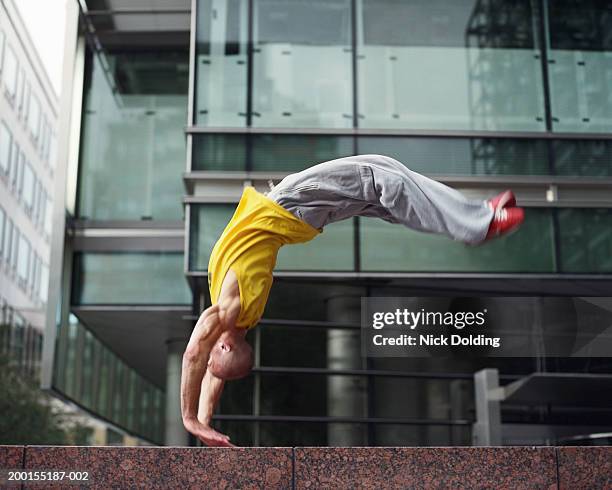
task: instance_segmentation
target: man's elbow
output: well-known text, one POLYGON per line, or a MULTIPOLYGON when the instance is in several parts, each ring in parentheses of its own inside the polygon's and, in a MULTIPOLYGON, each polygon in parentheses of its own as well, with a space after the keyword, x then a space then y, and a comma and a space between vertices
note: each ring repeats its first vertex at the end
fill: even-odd
POLYGON ((192 364, 200 361, 203 355, 203 350, 199 343, 195 343, 191 345, 188 345, 183 355, 183 362, 188 364, 192 364))

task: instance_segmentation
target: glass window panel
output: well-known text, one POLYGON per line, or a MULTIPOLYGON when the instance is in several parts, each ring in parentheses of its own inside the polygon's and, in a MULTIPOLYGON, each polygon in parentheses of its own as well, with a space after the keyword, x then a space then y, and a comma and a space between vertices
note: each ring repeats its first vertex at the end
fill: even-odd
POLYGON ((20 232, 16 225, 14 225, 13 230, 12 250, 11 253, 11 266, 15 271, 18 266, 18 261, 20 253, 19 247, 20 245, 20 232))
POLYGON ((16 100, 18 114, 20 118, 23 116, 23 110, 25 102, 25 93, 26 87, 25 72, 23 69, 19 69, 17 75, 17 90, 15 96, 15 102, 16 100))
POLYGON ((590 209, 558 209, 560 252, 560 268, 562 272, 585 273, 612 273, 612 209, 590 209))
POLYGON ((360 219, 361 253, 361 264, 364 271, 443 272, 554 272, 554 251, 552 222, 550 210, 530 208, 526 210, 526 219, 520 230, 514 234, 479 247, 468 246, 441 236, 416 232, 399 225, 392 224, 376 219, 360 219))
POLYGON ((38 139, 40 131, 40 118, 41 114, 40 103, 36 95, 32 95, 30 102, 29 108, 28 123, 28 127, 32 136, 36 140, 38 139))
POLYGON ((233 171, 246 170, 247 164, 247 135, 239 134, 194 134, 192 137, 192 170, 214 170, 233 171))
POLYGON ((127 372, 126 366, 116 357, 114 359, 115 365, 115 369, 113 383, 112 410, 112 419, 122 425, 124 422, 123 412, 124 414, 125 396, 124 383, 126 382, 127 372))
POLYGON ((354 138, 350 136, 259 134, 246 135, 230 134, 200 134, 193 136, 193 170, 247 170, 247 165, 251 165, 251 170, 277 172, 289 172, 302 170, 317 163, 354 154, 354 138))
POLYGON ((5 248, 4 241, 5 233, 7 233, 7 220, 6 213, 2 207, 0 207, 0 259, 4 258, 5 252, 5 248))
MULTIPOLYGON (((272 286, 264 317, 270 319, 283 319, 299 321, 309 320, 316 321, 328 321, 328 299, 339 294, 337 284, 330 282, 323 278, 310 280, 302 279, 298 282, 278 277, 272 286), (308 297, 308 301, 303 300, 308 297)), ((359 297, 365 294, 363 288, 359 287, 350 288, 345 284, 341 289, 341 294, 359 297)))
POLYGON ((138 430, 134 427, 136 406, 137 388, 137 376, 135 371, 131 370, 128 377, 128 385, 127 408, 126 410, 127 414, 126 426, 131 430, 138 430))
POLYGON ((34 249, 32 249, 31 256, 29 271, 29 275, 27 280, 28 288, 33 289, 35 282, 35 278, 37 273, 38 261, 38 257, 34 249))
POLYGON ((12 136, 10 131, 6 124, 3 121, 0 125, 0 173, 4 174, 8 174, 10 166, 11 151, 12 143, 12 136))
POLYGON ((275 270, 332 271, 354 270, 354 222, 351 218, 340 222, 334 223, 325 227, 323 233, 306 243, 285 246, 280 249, 275 270))
POLYGON ((354 154, 354 138, 349 136, 298 135, 273 135, 260 134, 252 136, 252 169, 259 171, 284 172, 297 172, 321 162, 347 156, 354 154))
MULTIPOLYGON (((284 367, 303 367, 324 368, 328 366, 327 348, 328 336, 341 331, 337 329, 325 328, 301 327, 290 325, 286 326, 266 325, 259 325, 261 339, 260 352, 261 366, 284 367)), ((272 308, 268 308, 268 317, 277 317, 272 308)))
POLYGON ((34 197, 34 191, 35 177, 31 167, 28 163, 24 163, 24 170, 22 191, 22 195, 25 204, 28 209, 32 208, 34 197))
POLYGON ((73 315, 70 315, 67 334, 66 357, 66 365, 64 383, 65 383, 63 388, 67 395, 75 398, 76 394, 75 388, 76 384, 76 361, 78 330, 78 323, 76 319, 73 315))
POLYGON ((0 31, 0 76, 2 73, 3 69, 3 65, 5 46, 5 41, 6 37, 3 31, 1 29, 0 31))
POLYGON ((305 374, 281 373, 277 374, 263 373, 259 375, 261 379, 260 412, 263 415, 306 416, 328 416, 327 397, 328 380, 334 376, 305 374))
POLYGON ((612 132, 612 100, 610 96, 610 85, 612 78, 612 42, 609 35, 612 24, 612 5, 608 2, 589 0, 581 2, 548 0, 549 44, 549 73, 551 92, 551 108, 554 130, 569 132, 612 132))
POLYGON ((353 126, 351 27, 351 2, 347 0, 315 0, 307 2, 300 0, 253 0, 253 29, 253 127, 305 127, 348 128, 353 126))
POLYGON ((7 44, 4 56, 2 73, 2 77, 5 87, 5 91, 9 96, 11 100, 14 98, 17 90, 17 84, 18 62, 14 51, 11 46, 7 44))
POLYGON ((208 205, 192 205, 191 218, 189 270, 207 271, 210 254, 215 244, 231 218, 236 207, 236 204, 212 204, 208 205))
MULTIPOLYGON (((276 270, 352 270, 354 266, 354 248, 353 243, 354 231, 352 219, 327 226, 322 234, 310 242, 303 244, 289 245, 281 248, 278 255, 276 270)), ((190 248, 190 270, 203 271, 207 270, 211 251, 232 216, 236 206, 235 204, 209 204, 205 205, 192 205, 190 248)))
POLYGON ((410 169, 425 174, 456 175, 546 175, 550 174, 546 142, 535 140, 480 138, 469 139, 465 138, 418 138, 387 136, 376 136, 374 137, 361 137, 357 139, 358 154, 381 154, 390 156, 402 162, 410 169))
POLYGON ((12 245, 13 225, 12 221, 7 216, 3 242, 3 254, 5 261, 7 265, 11 263, 12 257, 12 245))
POLYGON ((49 269, 46 264, 42 264, 40 274, 40 298, 43 303, 46 303, 47 299, 49 282, 49 269))
POLYGON ((22 153, 16 140, 14 140, 11 155, 10 173, 9 175, 11 184, 14 190, 19 191, 20 179, 20 175, 22 175, 22 166, 24 162, 24 157, 22 153))
POLYGON ((84 253, 75 255, 75 263, 73 289, 73 304, 189 304, 191 300, 190 290, 183 272, 183 254, 179 253, 84 253))
MULTIPOLYGON (((88 55, 82 128, 79 199, 79 216, 94 219, 182 219, 181 197, 184 191, 181 175, 185 164, 185 130, 188 77, 188 55, 181 51, 176 52, 156 51, 158 52, 112 53, 106 56, 108 63, 106 69, 97 56, 88 55)), ((53 154, 56 142, 52 140, 53 154)))
POLYGON ((50 137, 48 153, 48 162, 51 168, 51 169, 55 169, 57 161, 57 139, 54 133, 50 132, 50 137))
POLYGON ((470 0, 450 2, 443 0, 422 0, 407 2, 392 0, 364 0, 362 4, 362 31, 358 38, 358 82, 359 126, 371 128, 389 128, 545 131, 545 120, 541 61, 534 34, 534 17, 531 0, 500 0, 493 8, 487 3, 470 0))
POLYGON ((195 123, 200 126, 241 127, 246 126, 247 100, 247 42, 248 2, 241 0, 199 0, 197 6, 196 55, 195 65, 196 69, 195 104, 195 123))
POLYGON ((86 407, 91 408, 92 404, 92 398, 94 386, 93 385, 93 353, 94 345, 97 341, 89 331, 85 330, 84 333, 84 347, 82 355, 81 376, 82 376, 81 383, 81 387, 80 402, 86 407))
POLYGON ((45 208, 44 225, 44 230, 47 236, 51 236, 52 220, 52 213, 53 209, 51 200, 47 196, 44 208, 45 208))
POLYGON ((134 414, 137 421, 138 428, 137 429, 144 433, 150 432, 150 424, 151 420, 149 412, 150 406, 151 387, 147 384, 144 384, 141 389, 141 397, 138 402, 139 404, 138 411, 134 414))
POLYGON ((553 143, 553 153, 555 160, 555 172, 560 175, 612 177, 612 141, 608 140, 555 140, 553 143))

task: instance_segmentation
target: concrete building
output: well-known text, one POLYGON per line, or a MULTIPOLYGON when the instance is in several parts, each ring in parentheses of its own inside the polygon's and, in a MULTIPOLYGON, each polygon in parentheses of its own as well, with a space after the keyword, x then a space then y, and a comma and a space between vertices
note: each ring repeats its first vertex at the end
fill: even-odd
POLYGON ((1 315, 0 352, 9 356, 13 363, 34 376, 39 372, 47 297, 50 250, 51 216, 56 168, 58 109, 59 100, 32 43, 14 2, 10 0, 3 0, 0 4, 0 299, 1 315))
MULTIPOLYGON (((521 232, 486 247, 473 248, 371 219, 352 219, 332 225, 313 242, 280 250, 271 297, 262 322, 249 336, 257 355, 253 376, 227 385, 215 423, 241 445, 469 445, 474 417, 473 373, 483 367, 498 368, 503 382, 538 371, 611 373, 606 359, 363 359, 359 349, 359 299, 364 296, 437 297, 449 307, 466 296, 558 296, 561 310, 572 296, 610 296, 612 289, 612 111, 609 25, 612 11, 598 2, 487 0, 448 1, 336 0, 176 0, 170 1, 84 0, 70 4, 58 142, 58 194, 68 199, 54 203, 50 285, 43 365, 43 385, 133 434, 155 443, 193 444, 181 428, 178 401, 181 354, 198 313, 209 304, 206 269, 210 250, 229 218, 246 184, 265 191, 268 182, 321 161, 358 153, 384 153, 471 196, 484 198, 511 186, 528 213, 521 232)), ((570 405, 559 411, 545 401, 534 406, 503 406, 504 443, 540 444, 610 426, 603 412, 570 405)))

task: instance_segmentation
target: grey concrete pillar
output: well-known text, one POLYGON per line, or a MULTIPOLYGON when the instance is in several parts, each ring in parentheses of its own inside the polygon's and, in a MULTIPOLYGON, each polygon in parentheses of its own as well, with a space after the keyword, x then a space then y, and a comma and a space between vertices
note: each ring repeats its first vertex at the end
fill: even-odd
POLYGON ((180 399, 180 388, 181 380, 182 358, 187 342, 185 339, 170 339, 166 342, 167 348, 166 381, 165 428, 165 442, 166 446, 185 446, 189 445, 189 434, 184 428, 182 422, 180 399))
POLYGON ((502 444, 501 415, 501 410, 499 396, 496 394, 499 389, 499 374, 497 369, 483 369, 474 374, 475 405, 476 411, 476 420, 473 426, 473 445, 478 446, 499 446, 502 444))
MULTIPOLYGON (((351 376, 329 376, 327 385, 328 415, 334 417, 367 417, 367 383, 365 379, 351 376)), ((362 369, 363 365, 361 354, 360 330, 330 330, 328 334, 327 345, 328 369, 362 369)), ((328 321, 342 323, 360 324, 360 295, 354 291, 337 291, 334 295, 327 299, 327 313, 328 321)), ((367 445, 367 425, 349 424, 342 423, 328 425, 328 446, 360 446, 367 445)))

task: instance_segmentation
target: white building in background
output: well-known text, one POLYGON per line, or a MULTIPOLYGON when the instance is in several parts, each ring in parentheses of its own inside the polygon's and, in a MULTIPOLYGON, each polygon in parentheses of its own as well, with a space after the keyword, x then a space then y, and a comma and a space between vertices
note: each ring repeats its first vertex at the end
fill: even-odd
POLYGON ((44 320, 44 310, 47 298, 54 172, 56 156, 56 130, 58 122, 58 98, 13 0, 0 0, 0 310, 0 352, 7 353, 14 363, 36 375, 39 366, 44 320))

